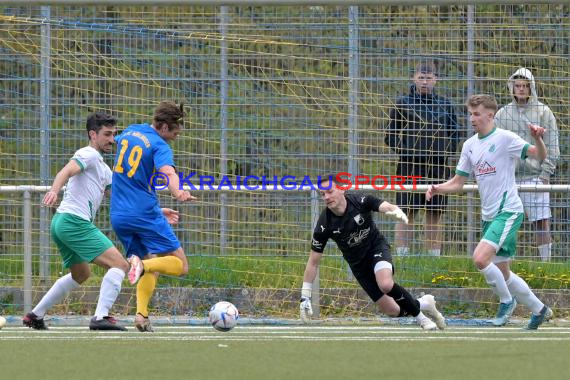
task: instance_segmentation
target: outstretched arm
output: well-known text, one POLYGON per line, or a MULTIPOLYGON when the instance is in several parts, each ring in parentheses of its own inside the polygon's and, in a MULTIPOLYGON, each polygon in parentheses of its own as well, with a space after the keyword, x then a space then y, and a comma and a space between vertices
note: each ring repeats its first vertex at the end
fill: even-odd
POLYGON ((80 173, 81 172, 81 168, 77 162, 73 159, 58 172, 50 189, 45 195, 42 202, 46 206, 53 206, 57 201, 59 192, 68 180, 70 178, 80 173))
POLYGON ((312 250, 311 251, 305 270, 303 278, 303 286, 302 286, 300 303, 299 307, 300 311, 300 318, 303 323, 307 323, 310 321, 310 317, 313 315, 313 311, 311 302, 312 286, 313 281, 315 280, 322 255, 323 254, 312 250))
POLYGON ((197 199, 193 196, 187 191, 180 189, 180 181, 177 173, 173 166, 165 165, 158 170, 168 177, 168 189, 173 197, 180 201, 193 201, 197 199))
POLYGON ((447 182, 435 185, 430 185, 427 190, 425 195, 427 201, 430 201, 433 195, 440 193, 451 193, 456 192, 462 189, 466 181, 466 177, 462 176, 456 174, 453 178, 448 181, 447 182))
POLYGON ((318 252, 311 250, 309 258, 307 262, 303 278, 304 283, 312 283, 316 277, 317 271, 319 267, 322 254, 318 252))
POLYGON ((405 213, 396 205, 390 203, 386 201, 385 201, 380 204, 379 209, 378 211, 394 217, 401 220, 402 223, 408 224, 408 219, 405 213))

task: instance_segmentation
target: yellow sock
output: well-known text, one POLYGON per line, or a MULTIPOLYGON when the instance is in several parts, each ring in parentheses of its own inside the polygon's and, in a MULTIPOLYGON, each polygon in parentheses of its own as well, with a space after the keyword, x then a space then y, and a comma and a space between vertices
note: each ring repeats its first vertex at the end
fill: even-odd
POLYGON ((146 317, 149 315, 148 308, 149 303, 152 296, 157 283, 157 275, 150 272, 146 272, 140 279, 137 284, 136 293, 137 313, 139 313, 146 317))
POLYGON ((163 257, 159 257, 146 260, 143 260, 143 264, 145 272, 157 272, 163 274, 177 276, 181 276, 183 269, 183 265, 182 261, 178 258, 174 256, 165 256, 163 257))

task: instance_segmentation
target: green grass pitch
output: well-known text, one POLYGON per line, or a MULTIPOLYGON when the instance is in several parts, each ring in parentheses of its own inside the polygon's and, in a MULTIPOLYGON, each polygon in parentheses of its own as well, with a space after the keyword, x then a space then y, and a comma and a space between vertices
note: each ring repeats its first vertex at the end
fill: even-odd
POLYGON ((519 327, 490 328, 486 327, 449 327, 446 331, 424 332, 415 326, 239 326, 228 333, 220 333, 207 326, 157 326, 155 334, 138 333, 131 328, 129 332, 91 332, 85 327, 55 327, 47 331, 35 331, 18 327, 7 327, 0 331, 0 358, 2 379, 134 379, 271 379, 328 379, 436 379, 440 380, 527 379, 567 379, 567 365, 570 342, 570 328, 547 326, 535 332, 522 331, 519 327))

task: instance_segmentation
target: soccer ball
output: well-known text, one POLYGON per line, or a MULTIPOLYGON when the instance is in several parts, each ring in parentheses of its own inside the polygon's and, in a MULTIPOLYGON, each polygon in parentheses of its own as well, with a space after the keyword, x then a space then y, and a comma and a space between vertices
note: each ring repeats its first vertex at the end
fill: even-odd
POLYGON ((5 318, 1 316, 0 317, 0 329, 1 329, 5 326, 7 322, 5 318))
POLYGON ((211 307, 209 313, 209 321, 216 330, 224 332, 228 332, 236 326, 239 315, 238 309, 232 303, 225 301, 220 301, 211 307))

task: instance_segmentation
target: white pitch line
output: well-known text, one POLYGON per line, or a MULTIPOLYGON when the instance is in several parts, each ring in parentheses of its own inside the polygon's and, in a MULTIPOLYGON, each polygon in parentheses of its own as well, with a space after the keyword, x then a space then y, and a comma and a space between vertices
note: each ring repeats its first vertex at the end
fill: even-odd
MULTIPOLYGON (((371 341, 375 342, 392 341, 470 341, 499 341, 503 342, 524 341, 570 341, 570 337, 561 338, 551 337, 515 337, 511 338, 505 337, 460 337, 438 336, 396 337, 384 337, 380 339, 377 337, 338 337, 304 336, 295 337, 285 336, 280 337, 246 336, 225 337, 217 336, 156 336, 151 334, 126 336, 125 334, 118 334, 114 335, 74 336, 35 336, 31 339, 52 341, 91 340, 146 341, 218 341, 229 342, 260 341, 278 341, 282 340, 303 342, 310 341, 371 341)), ((5 337, 0 337, 0 341, 30 340, 30 336, 7 336, 5 337)))
MULTIPOLYGON (((414 325, 408 326, 313 326, 238 326, 232 331, 245 330, 266 331, 264 330, 285 331, 297 330, 300 331, 351 331, 355 330, 366 331, 421 331, 419 327, 414 325)), ((516 331, 521 329, 524 325, 516 326, 506 326, 502 327, 486 326, 469 327, 463 326, 450 326, 445 330, 464 331, 508 331, 506 330, 516 331)), ((213 331, 212 326, 178 325, 157 325, 156 328, 160 330, 208 330, 213 331)), ((88 330, 88 326, 54 326, 49 328, 47 332, 51 331, 88 330)), ((548 330, 570 330, 570 326, 564 327, 547 325, 542 327, 537 331, 548 330)), ((42 333, 47 331, 41 331, 35 330, 22 326, 23 327, 8 326, 4 330, 19 330, 42 333)))
MULTIPOLYGON (((421 329, 415 326, 404 328, 391 328, 381 327, 371 328, 367 327, 363 328, 357 327, 301 327, 275 328, 243 327, 239 326, 227 334, 299 334, 303 333, 318 334, 413 334, 424 333, 421 329)), ((529 334, 570 334, 570 327, 542 327, 536 331, 525 331, 520 327, 471 327, 467 328, 450 327, 442 331, 426 332, 425 333, 437 334, 510 334, 514 333, 529 334)), ((46 331, 33 330, 25 327, 6 327, 0 334, 10 332, 17 332, 21 334, 92 334, 125 334, 125 332, 101 331, 90 331, 86 326, 75 326, 71 327, 51 327, 46 331)), ((220 334, 209 327, 183 326, 157 326, 155 334, 168 334, 210 332, 220 334)), ((129 332, 136 332, 132 327, 129 332)))
MULTIPOLYGON (((324 329, 320 328, 312 329, 273 329, 269 330, 251 329, 246 329, 239 327, 232 330, 231 333, 255 333, 259 334, 282 333, 317 333, 321 334, 356 333, 415 333, 422 332, 422 329, 418 327, 407 329, 324 329)), ((121 333, 114 331, 92 331, 85 327, 63 328, 59 328, 51 328, 48 330, 43 330, 39 331, 26 328, 6 328, 1 331, 7 331, 36 334, 85 332, 94 333, 100 332, 121 333)), ((449 328, 442 331, 446 332, 464 332, 507 333, 523 331, 521 327, 515 328, 471 328, 467 329, 449 328)), ((182 327, 176 328, 166 328, 158 326, 155 331, 159 333, 182 332, 195 332, 199 331, 216 332, 213 328, 186 328, 182 327)), ((553 332, 570 332, 570 328, 551 327, 547 327, 536 330, 540 332, 548 331, 553 332)), ((133 327, 128 331, 136 331, 133 327)))
MULTIPOLYGON (((211 334, 223 336, 242 336, 246 335, 257 336, 287 336, 306 335, 325 336, 329 335, 342 336, 347 336, 364 335, 378 337, 400 335, 416 335, 420 334, 433 335, 438 335, 450 337, 457 336, 470 336, 485 335, 492 336, 509 335, 518 337, 522 337, 530 334, 544 336, 570 336, 570 330, 548 330, 544 329, 536 331, 513 330, 507 331, 495 331, 491 330, 483 331, 466 331, 450 330, 426 332, 417 329, 412 331, 267 331, 263 332, 255 331, 234 331, 227 333, 222 333, 211 331, 211 334)), ((84 336, 94 337, 98 335, 110 335, 141 334, 133 330, 129 332, 112 332, 81 330, 68 331, 62 330, 55 331, 51 330, 47 331, 23 331, 13 330, 0 333, 0 339, 8 334, 15 335, 23 335, 32 338, 39 336, 52 336, 63 335, 84 336)), ((147 335, 175 336, 180 334, 193 335, 208 334, 208 331, 159 331, 147 335)))
POLYGON ((414 340, 477 340, 498 341, 569 340, 570 328, 564 327, 545 327, 533 332, 524 331, 517 327, 490 328, 486 327, 451 327, 445 331, 423 332, 416 326, 400 327, 316 326, 239 326, 230 333, 218 333, 208 326, 157 326, 158 331, 152 334, 141 334, 131 329, 129 332, 93 332, 82 326, 72 327, 54 327, 47 331, 37 331, 22 327, 8 327, 0 332, 0 340, 19 340, 23 339, 52 340, 71 340, 75 339, 90 340, 108 339, 113 340, 188 340, 237 341, 296 340, 328 341, 332 340, 361 341, 414 340))

